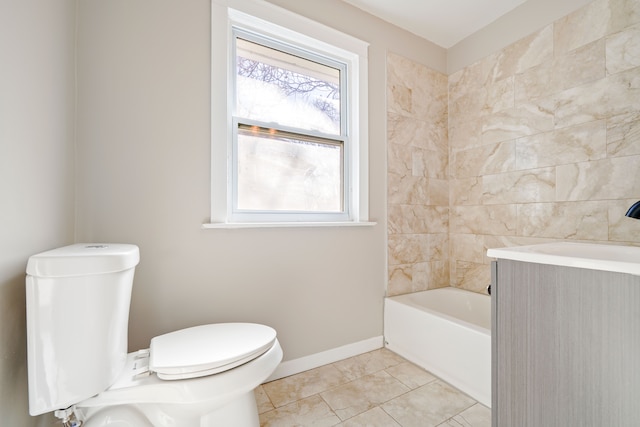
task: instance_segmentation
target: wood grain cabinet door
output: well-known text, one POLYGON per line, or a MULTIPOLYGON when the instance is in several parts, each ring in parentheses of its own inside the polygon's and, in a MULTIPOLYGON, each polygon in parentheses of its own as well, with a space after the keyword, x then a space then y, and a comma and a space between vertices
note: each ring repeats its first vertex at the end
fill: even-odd
POLYGON ((633 275, 505 260, 499 260, 493 269, 492 304, 493 309, 492 354, 493 388, 492 415, 494 427, 627 427, 640 426, 640 276, 633 275))

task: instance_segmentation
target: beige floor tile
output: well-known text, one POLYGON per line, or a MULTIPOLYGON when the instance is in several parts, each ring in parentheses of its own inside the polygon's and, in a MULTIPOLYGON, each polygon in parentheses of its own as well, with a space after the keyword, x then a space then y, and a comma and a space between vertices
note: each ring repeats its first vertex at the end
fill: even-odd
POLYGON ((491 427, 491 411, 423 369, 386 349, 380 349, 262 385, 256 389, 255 394, 262 426, 296 427, 300 426, 381 427, 491 427))
POLYGON ((475 401, 442 381, 438 380, 427 384, 401 396, 381 405, 382 409, 390 415, 404 427, 428 427, 436 426, 475 404, 475 401))
POLYGON ((263 388, 276 408, 319 393, 345 383, 349 381, 342 372, 332 365, 326 365, 302 373, 263 384, 263 388))
POLYGON ((406 362, 386 369, 386 372, 393 376, 411 389, 415 389, 428 383, 437 380, 437 377, 410 362, 406 362))
POLYGON ((258 386, 254 391, 254 393, 259 414, 274 409, 274 407, 265 391, 262 386, 258 386))
POLYGON ((379 407, 374 408, 354 417, 347 420, 336 426, 338 427, 402 427, 397 422, 379 407))
POLYGON ((491 427, 491 410, 488 408, 480 404, 476 404, 438 426, 439 427, 491 427))
POLYGON ((375 373, 358 379, 325 392, 321 393, 322 397, 342 420, 345 420, 368 410, 380 404, 403 394, 410 390, 409 388, 383 370, 375 373))
POLYGON ((351 380, 400 364, 406 361, 406 360, 383 347, 382 349, 376 350, 356 356, 332 364, 346 375, 345 376, 351 380))
POLYGON ((262 414, 260 414, 260 423, 261 427, 283 427, 302 426, 327 427, 337 425, 341 421, 319 395, 315 395, 308 398, 300 400, 290 404, 262 414))

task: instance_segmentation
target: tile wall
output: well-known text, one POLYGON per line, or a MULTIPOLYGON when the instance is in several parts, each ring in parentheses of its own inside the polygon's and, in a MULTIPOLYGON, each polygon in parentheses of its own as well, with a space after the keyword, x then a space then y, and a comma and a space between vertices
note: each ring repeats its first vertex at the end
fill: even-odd
POLYGON ((390 52, 387 59, 387 103, 388 237, 388 295, 396 295, 449 285, 449 180, 447 114, 447 76, 390 52))
POLYGON ((640 223, 623 216, 627 208, 640 197, 640 3, 636 0, 595 0, 584 7, 504 49, 447 77, 448 106, 441 108, 441 85, 443 76, 391 54, 388 58, 389 76, 388 150, 389 232, 389 295, 448 285, 482 292, 490 281, 489 260, 485 254, 487 248, 563 240, 640 245, 640 223), (429 97, 418 97, 433 105, 415 107, 410 101, 415 87, 430 87, 429 97), (416 150, 421 155, 438 153, 433 159, 416 161, 416 150), (431 85, 413 81, 424 77, 431 79, 431 85), (450 271, 434 274, 437 264, 450 271), (448 118, 446 129, 436 126, 448 118), (443 192, 449 190, 448 197, 431 188, 436 187, 443 192), (441 150, 447 145, 449 159, 441 150))

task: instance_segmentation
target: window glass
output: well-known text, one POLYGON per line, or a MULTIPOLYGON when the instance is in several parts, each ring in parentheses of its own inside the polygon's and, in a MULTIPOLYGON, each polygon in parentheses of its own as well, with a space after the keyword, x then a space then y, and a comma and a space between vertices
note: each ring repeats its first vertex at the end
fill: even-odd
POLYGON ((345 64, 334 66, 334 61, 306 51, 238 30, 235 40, 236 51, 234 151, 233 162, 233 211, 240 212, 344 213, 345 203, 345 167, 344 156, 346 138, 343 134, 340 73, 345 64))
POLYGON ((237 148, 238 153, 237 194, 237 210, 335 212, 341 212, 343 208, 342 177, 343 157, 343 144, 312 138, 277 133, 271 129, 261 129, 256 126, 251 128, 239 130, 237 148))
POLYGON ((286 126, 332 134, 341 135, 340 69, 336 68, 241 38, 236 38, 236 116, 266 122, 273 122, 286 126))

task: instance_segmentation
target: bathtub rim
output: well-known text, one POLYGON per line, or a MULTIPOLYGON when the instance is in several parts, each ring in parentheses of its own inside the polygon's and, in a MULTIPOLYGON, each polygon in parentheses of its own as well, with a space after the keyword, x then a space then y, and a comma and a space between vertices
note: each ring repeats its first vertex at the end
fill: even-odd
POLYGON ((476 294, 480 297, 484 297, 488 298, 490 303, 491 296, 453 287, 443 287, 441 288, 437 288, 419 291, 398 295, 390 296, 386 296, 384 300, 389 300, 409 306, 414 309, 427 312, 432 315, 444 318, 463 327, 470 329, 485 335, 491 336, 491 318, 489 318, 488 328, 481 325, 464 320, 441 311, 435 310, 431 308, 423 306, 411 299, 412 295, 438 291, 442 293, 469 293, 476 294))

